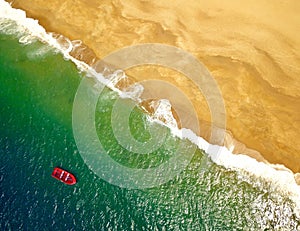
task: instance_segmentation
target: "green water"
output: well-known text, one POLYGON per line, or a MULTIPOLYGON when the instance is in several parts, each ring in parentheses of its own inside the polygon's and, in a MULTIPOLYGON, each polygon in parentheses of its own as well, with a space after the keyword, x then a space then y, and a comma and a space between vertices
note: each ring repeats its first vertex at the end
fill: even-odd
MULTIPOLYGON (((242 177, 235 172, 213 164, 200 150, 196 150, 192 161, 183 172, 165 184, 148 189, 126 189, 111 184, 97 176, 83 160, 78 150, 74 139, 72 127, 72 108, 75 95, 80 82, 84 78, 84 73, 80 73, 72 62, 64 60, 63 56, 39 41, 26 45, 19 44, 19 35, 7 35, 3 31, 0 35, 0 192, 0 230, 298 230, 300 224, 293 212, 293 204, 286 198, 278 193, 270 192, 270 184, 259 179, 248 177, 242 177), (57 166, 70 170, 77 177, 78 183, 73 186, 67 186, 51 177, 52 169, 57 166)), ((186 146, 193 145, 185 141, 181 141, 168 133, 165 144, 155 152, 140 156, 125 149, 117 142, 112 130, 111 121, 112 108, 117 97, 116 93, 105 88, 100 97, 97 106, 96 116, 97 134, 103 146, 114 160, 132 168, 146 168, 156 166, 171 158, 175 149, 183 142, 186 146)), ((151 123, 147 122, 146 116, 139 108, 135 108, 130 118, 131 131, 137 140, 144 141, 150 138, 148 129, 151 123)))

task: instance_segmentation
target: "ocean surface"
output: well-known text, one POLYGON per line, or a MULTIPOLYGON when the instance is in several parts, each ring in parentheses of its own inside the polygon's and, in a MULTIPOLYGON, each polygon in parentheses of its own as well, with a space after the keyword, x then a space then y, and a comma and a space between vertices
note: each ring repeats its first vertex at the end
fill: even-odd
MULTIPOLYGON (((253 169, 253 172, 238 170, 214 163, 208 154, 201 150, 188 139, 181 139, 174 135, 171 130, 150 120, 148 115, 138 106, 134 106, 129 118, 129 125, 132 135, 141 143, 146 142, 154 135, 160 136, 163 131, 164 137, 156 149, 144 155, 139 155, 116 139, 122 135, 122 124, 112 124, 112 116, 116 102, 125 109, 133 105, 132 99, 120 98, 118 93, 106 87, 90 74, 79 69, 74 62, 63 55, 61 51, 36 36, 32 36, 30 29, 20 26, 17 21, 1 18, 0 23, 0 134, 0 230, 300 230, 300 220, 297 215, 295 202, 290 194, 274 186, 274 182, 256 174, 260 169, 253 169), (152 187, 127 187, 115 181, 121 177, 111 162, 105 164, 105 174, 97 165, 100 157, 81 153, 75 140, 72 122, 73 103, 78 89, 83 79, 87 79, 87 94, 99 91, 99 96, 94 113, 96 132, 103 149, 100 154, 107 155, 116 162, 130 169, 146 169, 158 167, 179 153, 184 156, 193 155, 187 166, 165 182, 147 182, 152 187), (57 166, 61 167, 73 173, 79 181, 75 186, 68 186, 51 177, 52 169, 57 166)), ((82 110, 82 116, 90 116, 87 111, 82 110)), ((264 164, 255 166, 265 168, 264 164)))

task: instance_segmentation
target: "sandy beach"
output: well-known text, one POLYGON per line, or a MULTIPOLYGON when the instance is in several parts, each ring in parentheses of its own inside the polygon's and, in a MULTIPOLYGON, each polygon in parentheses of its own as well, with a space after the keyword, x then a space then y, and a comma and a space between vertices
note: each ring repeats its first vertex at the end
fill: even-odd
MULTIPOLYGON (((40 24, 45 27, 47 31, 59 33, 73 40, 80 40, 93 51, 98 58, 102 58, 110 53, 126 46, 144 43, 162 43, 176 46, 191 53, 204 63, 217 82, 225 101, 228 136, 226 142, 227 146, 235 145, 234 152, 247 154, 260 160, 264 159, 273 164, 283 164, 294 172, 300 172, 300 91, 300 32, 300 2, 296 0, 271 2, 266 0, 260 1, 192 1, 188 2, 180 0, 172 1, 125 1, 67 0, 63 2, 55 0, 50 1, 40 0, 14 0, 12 6, 26 11, 28 16, 39 20, 40 24)), ((147 79, 159 79, 171 83, 186 94, 196 109, 200 122, 205 121, 207 125, 211 120, 210 112, 204 98, 195 85, 186 77, 178 73, 153 67, 146 66, 128 70, 127 74, 139 81, 147 79)), ((200 135, 209 138, 209 126, 205 126, 200 135)), ((93 52, 89 52, 90 57, 92 61, 93 52)))

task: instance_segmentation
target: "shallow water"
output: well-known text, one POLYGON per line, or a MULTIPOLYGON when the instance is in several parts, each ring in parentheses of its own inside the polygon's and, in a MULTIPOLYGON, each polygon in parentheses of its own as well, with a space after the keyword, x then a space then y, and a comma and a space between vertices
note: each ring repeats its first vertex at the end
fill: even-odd
MULTIPOLYGON (((273 190, 271 184, 263 180, 223 168, 213 163, 204 153, 189 142, 174 137, 167 129, 165 143, 154 152, 141 157, 127 150, 119 144, 113 132, 111 117, 113 106, 118 95, 107 88, 103 90, 97 104, 96 118, 97 134, 104 148, 114 160, 131 168, 147 168, 155 166, 171 158, 180 143, 184 143, 188 150, 195 150, 192 161, 187 168, 171 180, 161 185, 146 189, 128 189, 119 187, 107 182, 93 172, 95 166, 80 155, 75 142, 72 129, 72 107, 76 91, 82 78, 86 78, 84 73, 80 73, 72 62, 64 59, 62 55, 53 48, 36 40, 26 45, 19 42, 20 36, 27 35, 24 31, 18 33, 14 23, 1 21, 12 30, 0 32, 0 102, 1 106, 0 111, 0 150, 1 176, 0 180, 1 202, 1 230, 53 230, 57 229, 72 230, 247 230, 300 230, 300 220, 295 216, 294 205, 287 196, 273 190), (77 184, 70 187, 52 178, 51 173, 55 166, 60 166, 75 174, 78 180, 77 184)), ((135 108, 130 118, 131 131, 138 140, 143 141, 149 139, 149 127, 154 126, 139 108, 135 108)), ((96 90, 95 79, 90 78, 90 91, 96 90)), ((128 99, 122 99, 120 103, 126 105, 128 99)), ((112 178, 115 172, 111 170, 112 178)))

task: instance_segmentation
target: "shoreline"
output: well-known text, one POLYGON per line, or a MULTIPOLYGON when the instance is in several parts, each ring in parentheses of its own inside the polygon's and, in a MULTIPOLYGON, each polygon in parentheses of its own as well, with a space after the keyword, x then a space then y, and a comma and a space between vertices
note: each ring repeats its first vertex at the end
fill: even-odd
MULTIPOLYGON (((294 176, 290 171, 283 170, 279 167, 261 163, 246 155, 234 155, 224 147, 211 145, 200 137, 197 137, 191 130, 183 129, 181 138, 188 139, 202 150, 207 151, 208 157, 216 164, 225 167, 225 169, 239 173, 241 177, 245 177, 246 181, 251 180, 252 177, 271 183, 268 188, 270 192, 279 193, 288 197, 294 205, 294 211, 296 216, 300 217, 300 206, 299 202, 300 194, 300 190, 299 185, 296 184, 294 176), (210 148, 206 150, 207 144, 210 148)), ((7 12, 13 11, 11 18, 17 22, 25 31, 28 30, 33 37, 31 38, 37 37, 39 40, 56 49, 67 59, 71 61, 76 65, 78 69, 97 79, 101 82, 106 83, 106 81, 103 75, 96 72, 92 67, 70 55, 70 50, 66 46, 62 46, 62 43, 58 43, 57 38, 54 38, 51 34, 47 33, 43 27, 38 24, 38 22, 30 18, 25 18, 25 11, 16 11, 15 9, 9 8, 7 12)), ((121 93, 118 89, 115 89, 116 92, 121 93)), ((176 130, 173 130, 173 131, 176 136, 176 130)), ((114 89, 113 85, 111 89, 114 89)), ((29 39, 30 41, 31 35, 29 39)))
MULTIPOLYGON (((195 196, 195 189, 199 188, 200 190, 204 185, 204 194, 200 193, 195 197, 190 197, 188 193, 186 199, 191 198, 191 200, 184 200, 190 202, 192 206, 195 202, 194 199, 198 198, 197 202, 202 203, 202 201, 210 201, 210 206, 204 206, 207 207, 215 206, 215 201, 202 199, 202 195, 206 198, 210 198, 214 195, 215 190, 205 190, 215 186, 216 190, 224 189, 217 197, 221 203, 227 205, 228 201, 232 201, 234 206, 232 217, 234 217, 239 208, 243 211, 250 212, 244 214, 255 214, 255 211, 261 211, 261 215, 257 219, 255 215, 253 220, 260 224, 261 218, 267 216, 271 213, 278 217, 278 211, 280 215, 279 219, 270 218, 270 221, 278 224, 277 220, 280 221, 283 227, 292 222, 291 227, 296 227, 299 216, 299 207, 300 209, 299 201, 300 195, 299 186, 296 185, 293 177, 291 173, 276 170, 264 164, 256 162, 255 160, 244 155, 237 156, 233 155, 221 147, 216 147, 222 149, 223 153, 218 160, 219 164, 212 159, 214 163, 211 162, 209 157, 206 162, 207 155, 203 155, 205 164, 204 169, 212 167, 213 175, 208 171, 209 176, 208 180, 205 180, 206 171, 202 173, 202 168, 198 168, 199 162, 194 162, 194 167, 192 167, 193 174, 188 173, 189 179, 196 179, 196 185, 194 181, 189 181, 187 185, 186 184, 182 185, 180 180, 179 181, 180 191, 179 195, 175 189, 175 195, 179 196, 181 202, 181 191, 185 196, 186 192, 190 192, 195 196), (250 199, 249 201, 254 203, 247 203, 246 208, 243 198, 250 199), (242 198, 241 199, 236 207, 236 197, 242 198), (269 205, 267 212, 265 209, 265 204, 269 205), (207 194, 207 192, 212 192, 212 194, 207 194), (222 194, 226 196, 222 198, 222 194), (263 201, 259 199, 263 197, 263 201), (209 163, 206 167, 206 163, 209 163), (259 209, 263 207, 263 210, 259 209), (281 218, 282 215, 283 221, 281 218)), ((61 77, 66 76, 60 72, 56 74, 53 80, 64 81, 61 87, 66 84, 69 89, 69 84, 73 82, 74 77, 78 76, 80 78, 87 75, 91 77, 97 75, 94 77, 105 82, 105 80, 101 74, 97 74, 94 70, 84 63, 79 61, 70 55, 70 50, 65 46, 61 46, 62 43, 57 41, 51 34, 47 33, 44 28, 31 18, 25 18, 25 12, 10 8, 9 4, 4 4, 0 1, 1 6, 0 11, 1 16, 10 16, 13 21, 13 31, 9 26, 6 27, 6 20, 2 21, 4 26, 4 33, 11 33, 11 35, 16 34, 17 37, 13 36, 12 40, 13 40, 20 54, 27 55, 28 49, 23 48, 25 44, 29 44, 28 47, 31 47, 30 43, 33 41, 33 50, 37 51, 35 47, 35 42, 46 48, 53 49, 54 53, 50 52, 55 56, 54 63, 57 59, 64 65, 71 65, 74 76, 69 80, 72 82, 65 81, 61 77), (37 41, 38 40, 44 43, 44 45, 37 41), (23 39, 27 37, 27 40, 23 39), (19 38, 19 44, 17 43, 19 38), (5 30, 7 27, 8 31, 5 30)), ((111 185, 99 180, 97 186, 91 188, 87 180, 87 184, 80 185, 81 188, 89 190, 94 188, 94 192, 90 195, 97 195, 98 189, 103 189, 102 185, 107 185, 109 188, 104 187, 104 194, 109 195, 105 192, 110 192, 111 185)), ((9 53, 10 47, 4 46, 10 60, 12 69, 14 69, 14 55, 9 53)), ((165 204, 165 198, 161 198, 161 187, 157 190, 153 189, 161 199, 161 202, 165 204)), ((79 172, 81 166, 77 166, 78 159, 69 164, 75 167, 79 172)), ((54 89, 54 92, 61 91, 55 87, 52 89, 53 84, 49 84, 49 93, 54 89)), ((30 186, 30 181, 36 182, 35 178, 32 175, 24 181, 28 181, 30 186)), ((32 76, 33 82, 39 76, 38 72, 32 76)), ((198 207, 197 207, 189 213, 192 214, 199 212, 198 207)), ((76 87, 71 87, 70 90, 72 95, 76 91, 76 87)), ((48 101, 53 102, 53 98, 45 96, 46 102, 48 101)), ((51 185, 45 190, 49 189, 50 195, 53 190, 53 185, 51 185)), ((9 92, 12 93, 10 97, 12 104, 14 101, 14 96, 13 92, 9 92)), ((44 57, 40 57, 39 61, 42 61, 43 65, 48 66, 43 60, 44 57)), ((62 152, 65 152, 65 144, 63 141, 62 146, 62 152)), ((19 185, 15 183, 16 187, 12 186, 14 191, 18 189, 19 185)), ((44 161, 43 163, 49 168, 49 161, 44 161)), ((237 218, 238 227, 241 227, 239 218, 237 218)), ((245 227, 249 226, 248 220, 246 218, 245 227)), ((86 165, 82 163, 86 171, 90 173, 90 170, 86 169, 86 165)), ((32 67, 36 66, 35 62, 30 62, 32 67)), ((170 192, 167 186, 163 192, 170 192)), ((40 190, 30 187, 32 191, 37 191, 40 190)), ((52 138, 57 139, 55 131, 52 138)), ((62 158, 62 155, 57 155, 56 159, 62 158)), ((40 88, 43 92, 44 85, 43 83, 40 88)), ((72 148, 69 150, 70 154, 74 153, 72 148)), ((7 204, 9 209, 10 208, 15 205, 7 204)), ((43 79, 47 80, 47 72, 43 79)), ((70 211, 75 211, 69 205, 70 211)), ((190 139, 194 138, 185 133, 190 139)), ((20 75, 20 80, 22 80, 24 76, 20 75)), ((181 179, 186 179, 185 174, 182 178, 178 178, 181 179)), ((45 220, 49 220, 49 224, 52 222, 50 218, 45 220)), ((54 105, 60 102, 56 100, 55 101, 54 105)), ((72 105, 66 102, 68 104, 67 109, 72 105)), ((36 165, 33 161, 32 166, 40 166, 36 165)), ((4 58, 2 61, 6 62, 8 60, 4 58)), ((35 152, 32 152, 33 156, 36 157, 35 152)), ((66 100, 69 98, 70 97, 62 97, 66 100)), ((21 157, 20 163, 24 164, 21 157)), ((22 89, 26 91, 30 89, 24 88, 22 89)), ((40 94, 36 94, 38 100, 40 94)), ((29 148, 32 142, 28 142, 29 148)), ((125 192, 121 188, 119 192, 125 192)), ((174 198, 171 193, 171 201, 174 198)), ((19 197, 21 203, 23 197, 19 197)), ((57 201, 53 201, 53 205, 55 205, 57 201)), ((157 204, 156 198, 153 203, 157 204)), ((36 202, 37 198, 32 197, 36 202)), ((39 122, 35 125, 39 127, 39 122)), ((47 103, 40 106, 44 107, 47 103)), ((70 134, 71 141, 73 136, 70 134)), ((26 128, 24 131, 26 137, 26 128)), ((43 167, 38 169, 42 171, 43 167)), ((30 194, 35 196, 34 192, 30 194)), ((30 109, 28 114, 31 115, 30 109)), ((41 188, 44 193, 45 189, 41 188)), ((67 72, 67 76, 71 77, 67 72)), ((65 93, 69 94, 70 92, 68 91, 65 93)), ((40 143, 44 143, 42 139, 40 143)), ((19 214, 23 214, 21 210, 19 214)), ((7 25, 10 25, 9 20, 7 25)), ((20 98, 21 103, 23 98, 20 98)), ((49 96, 53 95, 51 92, 49 96)), ((39 114, 37 110, 37 117, 39 114)), ((19 112, 23 115, 22 111, 19 112)), ((4 35, 4 41, 6 36, 4 35)), ((12 82, 12 88, 14 85, 12 82)), ((23 155, 27 157, 27 154, 23 155)), ((174 184, 170 182, 172 186, 174 184)), ((124 203, 120 203, 121 206, 124 203)), ((185 209, 188 206, 184 206, 185 209)), ((8 180, 7 183, 10 185, 8 180)), ((102 197, 99 198, 101 201, 102 197)), ((8 89, 10 88, 8 84, 8 89)), ((95 179, 93 175, 91 176, 95 179)), ((99 211, 98 209, 94 211, 99 211)), ((47 216, 48 218, 52 216, 47 216)), ((22 60, 20 60, 22 64, 22 60)), ((29 158, 25 158, 29 160, 29 158)), ((12 175, 14 175, 14 171, 12 175)), ((22 224, 23 220, 21 220, 22 224)), ((50 122, 51 124, 51 117, 50 122)))
MULTIPOLYGON (((109 49, 102 49, 96 50, 94 47, 98 44, 97 43, 93 44, 88 37, 88 35, 83 37, 82 39, 75 35, 81 35, 75 31, 79 28, 71 28, 70 21, 63 23, 62 18, 59 20, 54 20, 51 22, 47 22, 48 18, 55 15, 54 8, 48 8, 47 10, 49 11, 48 16, 45 13, 45 8, 43 12, 39 9, 40 5, 38 4, 34 5, 30 4, 27 4, 27 6, 22 6, 21 1, 14 1, 13 6, 25 10, 29 17, 35 18, 39 20, 41 25, 48 31, 54 31, 60 33, 69 38, 73 40, 78 39, 82 40, 88 47, 94 48, 93 50, 99 58, 103 57, 105 54, 109 53, 109 49), (103 50, 104 50, 104 54, 100 54, 98 53, 103 50), (21 4, 18 7, 18 2, 21 4), (65 33, 61 33, 62 30, 65 33), (28 5, 30 5, 28 9, 28 5)), ((298 166, 295 166, 299 158, 288 155, 289 158, 285 159, 285 155, 279 156, 274 156, 274 153, 266 153, 260 150, 260 148, 254 148, 262 153, 263 157, 273 164, 284 164, 290 168, 295 173, 299 171, 298 166)), ((213 55, 209 55, 204 57, 200 60, 204 62, 214 76, 219 75, 220 68, 223 65, 229 67, 231 63, 225 58, 224 62, 220 62, 223 60, 218 60, 211 63, 209 61, 215 57, 213 55), (212 67, 215 66, 215 68, 212 67)), ((256 135, 255 133, 238 136, 243 131, 233 131, 229 123, 228 130, 232 132, 234 137, 241 137, 242 143, 237 143, 237 146, 243 146, 244 143, 247 146, 253 147, 256 140, 250 139, 246 142, 243 141, 249 137, 249 135, 256 135)), ((167 29, 160 32, 165 33, 167 35, 162 35, 162 39, 168 39, 172 40, 172 33, 167 29)), ((201 111, 201 119, 209 121, 209 116, 206 108, 206 114, 201 111)), ((189 83, 180 78, 180 83, 183 85, 188 85, 189 83)), ((194 102, 198 102, 195 96, 192 95, 191 97, 194 102)), ((246 150, 245 147, 239 147, 239 150, 233 150, 238 152, 243 149, 246 150)), ((91 55, 90 59, 92 60, 92 53, 93 52, 89 51, 91 55)), ((231 142, 231 138, 229 136, 228 142, 231 142)), ((298 103, 297 97, 295 103, 298 103)), ((229 104, 228 103, 225 98, 225 103, 229 104)), ((232 113, 229 116, 233 117, 232 113)), ((260 112, 258 110, 258 117, 260 112)), ((284 101, 285 97, 281 100, 284 101)), ((188 87, 186 90, 190 90, 188 87)), ((165 42, 164 40, 160 42, 165 42)), ((55 7, 55 4, 52 5, 55 7)), ((297 150, 297 147, 294 149, 297 150)), ((61 14, 58 16, 62 16, 61 14)), ((186 50, 190 50, 189 48, 186 50)), ((117 47, 113 48, 116 49, 117 47)), ((56 13, 59 14, 59 12, 56 13)), ((156 27, 159 28, 159 26, 156 27)), ((133 76, 136 77, 136 75, 133 76)), ((161 78, 164 79, 164 77, 161 78)))

